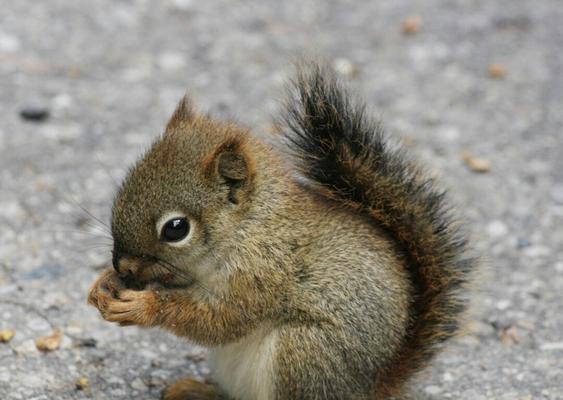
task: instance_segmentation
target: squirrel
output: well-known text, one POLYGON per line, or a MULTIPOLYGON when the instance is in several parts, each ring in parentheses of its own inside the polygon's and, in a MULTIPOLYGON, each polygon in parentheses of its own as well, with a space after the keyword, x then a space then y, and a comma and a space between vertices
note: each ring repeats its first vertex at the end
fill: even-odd
POLYGON ((468 241, 437 184, 398 147, 390 144, 379 123, 369 119, 363 103, 352 101, 346 88, 327 67, 314 63, 300 67, 290 87, 281 134, 282 152, 235 124, 217 121, 195 110, 189 98, 182 99, 162 134, 128 174, 115 197, 111 217, 113 268, 106 269, 92 287, 87 300, 99 310, 103 318, 123 326, 160 327, 208 348, 212 377, 204 383, 187 377, 169 386, 163 393, 164 400, 258 400, 331 399, 379 400, 403 398, 411 378, 424 368, 447 340, 457 333, 468 301, 467 289, 476 261, 469 253, 468 241))

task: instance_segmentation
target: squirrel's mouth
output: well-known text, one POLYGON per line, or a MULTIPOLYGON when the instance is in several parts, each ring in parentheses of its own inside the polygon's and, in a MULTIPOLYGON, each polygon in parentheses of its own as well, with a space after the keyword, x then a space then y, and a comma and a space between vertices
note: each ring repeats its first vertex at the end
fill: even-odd
POLYGON ((153 276, 149 279, 141 279, 133 275, 124 276, 120 278, 125 286, 129 289, 134 290, 144 290, 150 288, 154 288, 177 289, 186 288, 193 285, 193 281, 186 282, 186 281, 179 282, 174 274, 170 273, 165 273, 157 276, 153 276))

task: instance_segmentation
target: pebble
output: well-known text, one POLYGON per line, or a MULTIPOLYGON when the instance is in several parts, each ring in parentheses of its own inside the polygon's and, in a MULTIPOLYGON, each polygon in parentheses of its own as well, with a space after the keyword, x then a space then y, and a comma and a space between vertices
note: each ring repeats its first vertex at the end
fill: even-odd
POLYGON ((555 202, 559 204, 563 204, 563 185, 554 185, 551 189, 550 193, 552 198, 555 202))
POLYGON ((442 390, 439 386, 433 385, 429 385, 431 386, 426 386, 424 389, 425 393, 426 393, 429 395, 437 395, 441 393, 442 391, 442 390))
POLYGON ((6 343, 10 341, 11 341, 15 334, 15 331, 10 329, 3 329, 5 330, 0 330, 0 343, 6 343))
POLYGON ((181 10, 185 11, 189 10, 193 8, 194 0, 173 0, 172 2, 175 7, 181 10))
POLYGON ((27 339, 29 340, 26 340, 22 343, 14 348, 14 349, 18 355, 26 356, 37 355, 39 354, 34 341, 31 339, 27 339))
POLYGON ((25 120, 32 122, 41 122, 46 120, 50 116, 50 112, 46 107, 36 106, 24 106, 20 111, 20 117, 25 120))
POLYGON ((15 36, 4 32, 0 32, 0 53, 15 53, 19 51, 21 47, 19 39, 15 36))
POLYGON ((64 110, 70 108, 73 104, 73 100, 72 98, 69 94, 65 93, 60 93, 54 97, 52 101, 53 103, 53 107, 58 110, 64 110))
POLYGON ((413 35, 419 32, 422 26, 422 18, 419 16, 413 16, 406 18, 401 24, 401 29, 404 34, 413 35))
POLYGON ((543 257, 550 256, 551 252, 550 248, 547 247, 542 245, 535 245, 527 247, 524 251, 524 254, 530 258, 543 257))
POLYGON ((439 127, 436 131, 436 135, 441 139, 445 141, 450 143, 458 141, 460 136, 460 132, 458 128, 454 126, 441 126, 443 127, 439 127))
POLYGON ((552 351, 563 350, 563 342, 552 342, 550 343, 545 343, 539 346, 542 351, 552 351))
POLYGON ((524 238, 518 238, 517 241, 517 247, 518 249, 522 249, 530 246, 531 245, 530 241, 524 238))
POLYGON ((50 352, 59 349, 63 335, 62 331, 56 329, 51 335, 38 338, 35 343, 38 350, 46 352, 50 352))
POLYGON ((353 77, 359 72, 358 68, 349 60, 345 58, 336 58, 332 63, 332 68, 339 74, 343 76, 349 77, 353 77))
POLYGON ((502 299, 504 300, 501 300, 496 303, 496 307, 497 309, 502 311, 508 309, 511 305, 511 301, 507 299, 502 299))
POLYGON ((506 68, 502 65, 497 63, 494 63, 489 66, 489 76, 493 78, 497 78, 498 79, 503 78, 506 76, 507 72, 506 68))
POLYGON ((471 170, 475 172, 481 173, 485 173, 491 171, 491 165, 490 161, 481 158, 475 157, 468 151, 464 151, 462 154, 462 159, 471 170))
POLYGON ((487 225, 486 230, 489 236, 493 238, 499 238, 505 236, 508 232, 508 228, 502 221, 498 220, 493 220, 495 221, 492 221, 487 225))
POLYGON ((145 384, 140 378, 137 378, 133 380, 130 385, 133 389, 140 391, 146 391, 147 388, 145 384))
POLYGON ((178 52, 166 52, 161 54, 158 60, 158 66, 162 69, 168 71, 175 71, 180 70, 186 66, 186 58, 182 53, 178 52))
POLYGON ((90 385, 88 378, 84 377, 80 377, 82 378, 77 379, 75 383, 77 391, 78 390, 83 390, 87 389, 90 385))
POLYGON ((454 380, 454 378, 452 374, 448 372, 447 372, 443 374, 443 380, 446 382, 450 382, 454 380))

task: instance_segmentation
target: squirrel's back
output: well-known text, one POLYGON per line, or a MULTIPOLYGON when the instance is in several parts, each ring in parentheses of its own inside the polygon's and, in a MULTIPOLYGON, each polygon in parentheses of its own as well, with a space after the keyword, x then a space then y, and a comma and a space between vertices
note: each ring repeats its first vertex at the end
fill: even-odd
POLYGON ((434 181, 411 163, 401 149, 391 148, 384 138, 380 126, 367 119, 364 106, 352 104, 332 74, 317 66, 307 66, 294 83, 294 95, 288 103, 288 110, 285 122, 289 128, 286 137, 300 171, 311 190, 370 220, 372 224, 383 230, 398 244, 405 254, 406 271, 414 292, 408 311, 409 322, 399 347, 375 376, 375 399, 383 399, 397 394, 406 380, 422 369, 435 354, 443 342, 455 335, 466 303, 462 290, 469 279, 476 261, 467 255, 467 241, 459 231, 444 198, 444 193, 436 189, 434 181))

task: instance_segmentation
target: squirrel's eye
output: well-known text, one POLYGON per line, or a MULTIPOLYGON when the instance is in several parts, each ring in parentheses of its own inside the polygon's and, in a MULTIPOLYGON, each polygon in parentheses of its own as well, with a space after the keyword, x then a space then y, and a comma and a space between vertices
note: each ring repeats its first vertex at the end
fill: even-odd
POLYGON ((187 218, 183 217, 177 217, 169 220, 162 226, 161 235, 161 240, 168 242, 175 242, 179 241, 183 239, 188 235, 190 227, 187 218))

